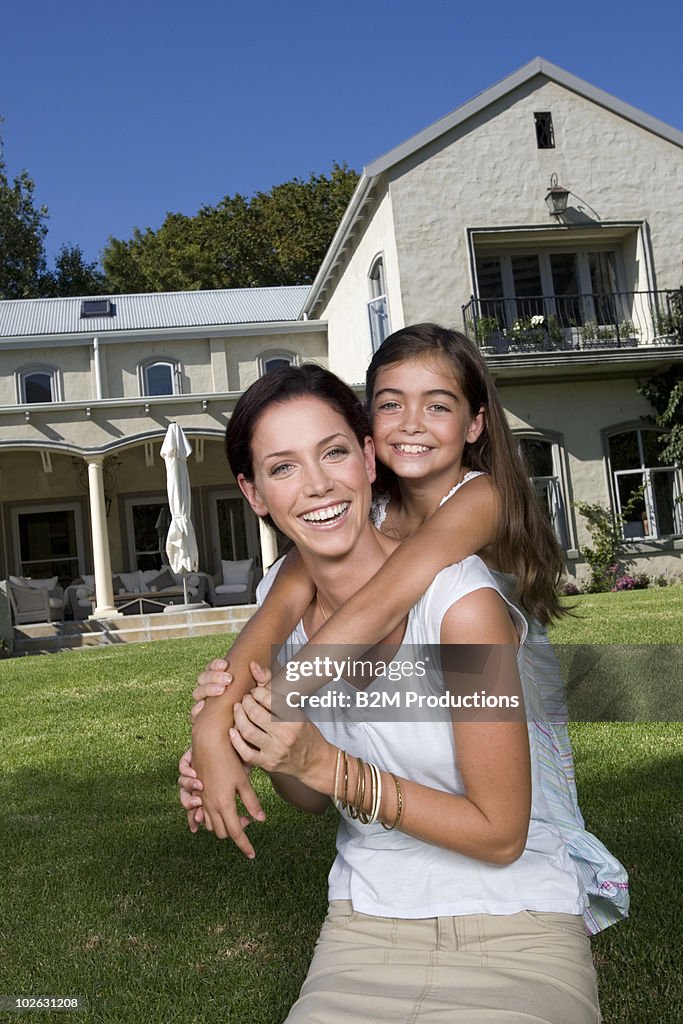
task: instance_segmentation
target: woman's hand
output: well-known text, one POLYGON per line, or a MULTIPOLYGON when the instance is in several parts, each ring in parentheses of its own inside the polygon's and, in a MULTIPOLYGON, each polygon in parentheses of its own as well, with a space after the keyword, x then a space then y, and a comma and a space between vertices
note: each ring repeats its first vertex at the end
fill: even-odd
POLYGON ((251 671, 258 684, 242 701, 234 706, 235 726, 229 731, 233 746, 245 765, 257 765, 269 773, 276 773, 293 777, 319 793, 332 794, 337 750, 329 744, 311 721, 302 715, 299 720, 285 721, 279 720, 272 715, 271 672, 252 662, 251 671))

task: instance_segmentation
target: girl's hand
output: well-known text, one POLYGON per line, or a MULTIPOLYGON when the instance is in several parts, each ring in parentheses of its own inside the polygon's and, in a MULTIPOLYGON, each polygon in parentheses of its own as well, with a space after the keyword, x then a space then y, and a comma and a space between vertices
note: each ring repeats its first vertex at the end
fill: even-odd
POLYGON ((178 781, 180 802, 187 814, 188 825, 191 832, 196 833, 203 822, 204 816, 200 792, 203 788, 202 782, 198 779, 195 771, 192 767, 192 749, 188 748, 182 756, 178 764, 179 774, 178 781))
POLYGON ((234 705, 235 727, 229 731, 233 746, 245 765, 257 765, 270 773, 279 773, 292 776, 318 792, 329 792, 329 785, 333 780, 333 768, 327 780, 331 750, 333 765, 336 751, 324 738, 315 725, 306 717, 293 721, 282 721, 272 716, 271 672, 252 662, 251 671, 258 684, 242 701, 234 705))
POLYGON ((232 682, 233 678, 229 671, 229 662, 224 659, 215 659, 209 662, 197 678, 197 684, 192 695, 195 702, 191 709, 190 714, 192 724, 205 706, 206 698, 211 697, 221 696, 232 682))

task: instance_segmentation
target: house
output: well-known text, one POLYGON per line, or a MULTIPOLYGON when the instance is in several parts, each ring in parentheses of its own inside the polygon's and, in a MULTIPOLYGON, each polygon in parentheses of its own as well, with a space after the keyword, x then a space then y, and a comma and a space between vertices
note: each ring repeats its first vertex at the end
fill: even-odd
POLYGON ((0 579, 10 573, 70 579, 95 570, 98 615, 112 610, 111 570, 147 569, 159 564, 161 543, 157 522, 165 501, 165 475, 159 449, 169 421, 180 422, 194 447, 190 470, 201 563, 211 573, 226 559, 256 558, 262 568, 275 556, 273 537, 246 509, 226 464, 221 441, 234 401, 257 375, 284 361, 314 359, 354 384, 362 383, 369 357, 390 330, 426 319, 466 329, 477 339, 495 374, 512 427, 531 461, 535 485, 566 551, 569 573, 585 571, 580 552, 588 537, 573 506, 576 501, 604 502, 619 511, 635 495, 625 532, 634 561, 649 573, 679 570, 683 538, 681 469, 659 463, 652 429, 642 419, 653 411, 637 390, 638 382, 683 361, 683 204, 683 134, 541 59, 537 59, 367 166, 312 287, 0 302, 0 579))

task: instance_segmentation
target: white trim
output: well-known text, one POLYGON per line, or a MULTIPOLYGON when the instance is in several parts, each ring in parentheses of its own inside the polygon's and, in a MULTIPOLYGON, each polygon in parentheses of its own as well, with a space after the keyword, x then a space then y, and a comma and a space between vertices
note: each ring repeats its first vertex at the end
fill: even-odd
POLYGON ((179 387, 181 368, 180 360, 164 355, 159 355, 145 358, 139 362, 137 367, 138 387, 140 396, 145 398, 172 397, 182 393, 182 389, 179 387), (151 395, 148 391, 149 382, 148 377, 149 370, 157 366, 166 366, 170 369, 171 383, 171 391, 160 395, 151 395))
POLYGON ((271 360, 286 360, 289 365, 296 366, 300 364, 300 359, 298 353, 283 349, 274 349, 261 353, 258 358, 258 376, 262 376, 267 372, 265 364, 271 360))
POLYGON ((210 490, 206 495, 209 507, 209 542, 214 572, 220 572, 222 557, 218 518, 218 502, 226 500, 232 501, 241 499, 243 504, 245 530, 247 549, 247 557, 253 558, 255 566, 259 569, 258 576, 262 572, 261 559, 261 553, 258 526, 258 521, 243 497, 238 487, 233 487, 210 490))
MULTIPOLYGON (((128 557, 129 571, 134 572, 138 570, 137 563, 137 550, 135 544, 134 525, 132 511, 134 506, 168 505, 168 498, 166 494, 160 495, 158 491, 156 495, 144 495, 124 498, 123 502, 124 510, 124 518, 126 526, 126 535, 128 547, 128 557)), ((161 552, 161 559, 163 565, 165 552, 161 552)), ((145 551, 140 554, 147 554, 145 551)))
MULTIPOLYGON (((35 502, 9 506, 12 556, 17 575, 22 575, 22 569, 21 548, 19 530, 19 516, 44 513, 68 511, 74 513, 74 523, 76 547, 76 561, 77 571, 73 578, 76 578, 84 572, 86 563, 85 554, 83 543, 84 535, 81 512, 82 508, 80 502, 66 501, 51 502, 35 502)), ((62 561, 72 561, 73 557, 63 557, 62 561)), ((41 559, 40 561, 55 561, 60 559, 41 559)))
POLYGON ((42 363, 29 363, 15 370, 15 379, 17 399, 18 404, 24 406, 31 406, 31 408, 43 407, 47 404, 51 405, 62 401, 62 386, 61 371, 53 365, 42 363), (25 388, 26 378, 35 374, 41 374, 49 376, 50 380, 51 399, 49 403, 32 403, 27 401, 25 388))

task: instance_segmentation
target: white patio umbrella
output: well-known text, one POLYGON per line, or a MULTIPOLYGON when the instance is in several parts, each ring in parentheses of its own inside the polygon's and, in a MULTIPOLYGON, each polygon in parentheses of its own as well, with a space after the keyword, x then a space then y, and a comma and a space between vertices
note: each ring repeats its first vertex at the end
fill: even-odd
POLYGON ((174 422, 169 425, 166 436, 161 448, 161 454, 166 463, 167 489, 171 520, 166 540, 166 552, 172 572, 182 574, 185 604, 188 605, 187 574, 198 569, 198 550, 194 529, 190 518, 191 508, 191 495, 187 459, 192 450, 182 428, 174 422))

